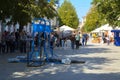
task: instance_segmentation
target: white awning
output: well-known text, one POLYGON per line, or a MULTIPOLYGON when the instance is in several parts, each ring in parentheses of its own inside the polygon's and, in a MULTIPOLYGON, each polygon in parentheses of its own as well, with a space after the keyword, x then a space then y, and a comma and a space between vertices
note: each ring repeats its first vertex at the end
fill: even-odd
POLYGON ((107 31, 105 30, 110 31, 113 29, 110 25, 109 27, 109 24, 105 24, 107 25, 104 25, 90 32, 95 33, 95 32, 98 33, 96 32, 107 31))
POLYGON ((72 30, 70 31, 76 30, 68 26, 64 25, 60 27, 60 31, 61 31, 72 30))

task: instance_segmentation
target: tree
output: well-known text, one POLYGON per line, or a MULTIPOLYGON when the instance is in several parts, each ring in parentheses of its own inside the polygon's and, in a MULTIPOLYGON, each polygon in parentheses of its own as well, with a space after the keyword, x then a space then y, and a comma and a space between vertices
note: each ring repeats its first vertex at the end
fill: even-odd
POLYGON ((12 15, 12 10, 15 2, 14 1, 14 0, 9 1, 11 0, 0 0, 0 21, 1 19, 4 23, 5 19, 5 18, 10 17, 8 16, 12 15))
POLYGON ((10 22, 14 23, 18 22, 20 25, 20 30, 22 30, 24 25, 25 25, 29 22, 31 22, 34 17, 38 17, 42 18, 46 17, 49 18, 47 19, 52 18, 57 15, 57 13, 53 6, 54 4, 54 0, 51 0, 48 4, 48 1, 46 0, 0 0, 0 13, 1 17, 0 15, 0 20, 5 21, 5 19, 10 17, 11 15, 11 20, 10 22))
POLYGON ((100 27, 101 25, 106 23, 105 19, 103 18, 104 16, 103 15, 99 15, 99 12, 97 10, 95 5, 92 5, 91 9, 89 11, 86 16, 86 20, 84 25, 82 29, 83 31, 88 32, 89 32, 95 29, 96 28, 100 27))
POLYGON ((99 13, 99 15, 104 15, 104 20, 105 18, 107 22, 114 27, 116 26, 120 26, 120 7, 119 9, 120 4, 120 0, 93 0, 93 4, 96 5, 97 9, 99 13))
POLYGON ((69 1, 65 0, 61 6, 58 10, 59 18, 60 26, 65 25, 69 26, 73 28, 77 28, 79 23, 79 20, 74 7, 69 1))

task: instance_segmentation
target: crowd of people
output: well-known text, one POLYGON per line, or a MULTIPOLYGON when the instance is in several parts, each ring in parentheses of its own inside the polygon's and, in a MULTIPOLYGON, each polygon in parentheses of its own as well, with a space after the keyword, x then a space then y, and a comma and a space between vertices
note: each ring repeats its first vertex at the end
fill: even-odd
MULTIPOLYGON (((67 37, 60 37, 58 36, 60 35, 55 32, 50 33, 52 34, 48 34, 43 32, 42 34, 41 32, 39 36, 38 33, 35 35, 34 40, 35 43, 33 44, 36 46, 40 44, 40 47, 44 46, 44 42, 45 40, 45 45, 48 46, 49 42, 50 44, 51 49, 54 49, 54 47, 64 47, 62 48, 66 47, 66 48, 68 47, 72 49, 79 49, 79 46, 86 45, 87 45, 88 35, 86 34, 82 34, 79 32, 73 32, 72 35, 71 35, 67 37), (41 41, 39 44, 39 39, 41 39, 41 41), (47 42, 48 44, 46 44, 47 42)), ((0 45, 0 53, 13 53, 17 50, 21 53, 26 53, 28 49, 28 45, 30 47, 29 51, 31 48, 31 40, 30 40, 32 37, 30 33, 23 31, 19 32, 19 30, 15 31, 17 32, 11 32, 11 33, 8 31, 4 31, 1 38, 0 45)))
POLYGON ((65 47, 65 48, 68 48, 68 47, 72 49, 79 49, 79 46, 84 46, 84 45, 87 45, 87 42, 89 37, 87 34, 83 34, 79 32, 76 32, 74 31, 72 34, 72 35, 70 35, 71 36, 65 37, 65 38, 60 38, 60 41, 57 41, 57 43, 56 43, 58 45, 59 44, 60 47, 65 47), (58 43, 59 42, 59 43, 58 43))
POLYGON ((16 51, 14 50, 20 50, 21 53, 24 53, 22 52, 26 53, 26 40, 29 36, 30 38, 29 34, 24 31, 20 32, 18 30, 15 32, 4 31, 1 38, 0 45, 0 53, 12 53, 16 51))
POLYGON ((109 31, 106 31, 101 34, 101 35, 97 33, 92 33, 92 42, 95 43, 103 43, 101 44, 107 43, 108 46, 109 44, 114 42, 114 34, 113 33, 109 31))

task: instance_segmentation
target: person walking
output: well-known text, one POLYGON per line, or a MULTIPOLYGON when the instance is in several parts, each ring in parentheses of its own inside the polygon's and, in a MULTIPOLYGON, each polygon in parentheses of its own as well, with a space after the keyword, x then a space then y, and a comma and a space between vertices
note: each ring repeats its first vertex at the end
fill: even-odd
POLYGON ((75 36, 75 37, 76 49, 79 49, 79 46, 80 36, 78 32, 75 36))
POLYGON ((87 45, 88 38, 88 34, 83 34, 82 37, 82 43, 83 47, 85 45, 87 45))

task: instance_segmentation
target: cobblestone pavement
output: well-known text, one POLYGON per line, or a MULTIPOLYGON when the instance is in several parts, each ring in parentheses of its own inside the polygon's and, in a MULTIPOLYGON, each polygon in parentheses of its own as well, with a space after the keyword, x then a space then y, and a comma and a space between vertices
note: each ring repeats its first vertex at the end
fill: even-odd
POLYGON ((26 54, 15 53, 7 54, 0 54, 0 80, 120 80, 120 47, 115 46, 113 45, 99 44, 92 44, 90 43, 86 46, 82 46, 78 49, 80 50, 74 50, 74 51, 69 48, 55 48, 54 54, 55 53, 58 57, 59 58, 68 58, 72 60, 78 60, 85 61, 85 63, 83 64, 73 64, 67 65, 63 64, 49 63, 43 66, 39 67, 28 67, 27 68, 26 63, 8 63, 8 58, 17 57, 15 56, 24 55, 26 54))

